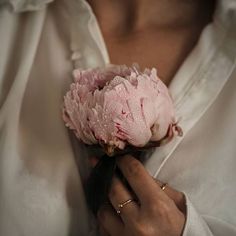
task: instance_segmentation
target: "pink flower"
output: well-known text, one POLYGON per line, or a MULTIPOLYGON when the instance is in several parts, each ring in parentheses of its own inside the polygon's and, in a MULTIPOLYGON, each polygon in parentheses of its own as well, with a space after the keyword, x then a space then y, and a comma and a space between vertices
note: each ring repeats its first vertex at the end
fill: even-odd
POLYGON ((176 130, 180 136, 180 129, 176 124, 175 115, 172 101, 167 88, 163 82, 158 78, 156 69, 146 69, 142 72, 135 66, 130 68, 126 66, 116 66, 112 65, 105 68, 100 68, 85 70, 78 69, 74 71, 75 82, 71 84, 70 91, 68 91, 64 98, 63 118, 67 126, 74 131, 78 139, 82 140, 85 144, 99 144, 106 148, 106 150, 111 156, 115 149, 124 149, 128 144, 137 147, 143 147, 149 143, 171 138, 176 130))

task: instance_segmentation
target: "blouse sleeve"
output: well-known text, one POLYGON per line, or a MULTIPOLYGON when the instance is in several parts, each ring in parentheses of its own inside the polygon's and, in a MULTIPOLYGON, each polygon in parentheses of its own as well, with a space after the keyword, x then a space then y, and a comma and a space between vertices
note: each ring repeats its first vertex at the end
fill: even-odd
POLYGON ((15 12, 36 11, 42 9, 49 3, 55 0, 0 0, 0 7, 5 6, 9 6, 15 12))
POLYGON ((186 194, 185 195, 186 199, 187 213, 187 217, 185 227, 183 232, 183 236, 200 236, 198 235, 205 236, 213 236, 232 235, 230 236, 236 235, 236 227, 220 219, 213 217, 205 215, 201 215, 195 208, 193 204, 191 202, 186 194))
POLYGON ((33 14, 26 14, 16 13, 11 10, 5 5, 1 5, 2 1, 0 0, 0 36, 1 34, 0 59, 0 122, 1 119, 9 109, 14 109, 14 106, 9 108, 9 101, 16 99, 16 102, 23 95, 24 89, 27 83, 28 78, 37 50, 46 16, 46 10, 35 11, 33 14), (21 95, 19 91, 23 91, 21 95))

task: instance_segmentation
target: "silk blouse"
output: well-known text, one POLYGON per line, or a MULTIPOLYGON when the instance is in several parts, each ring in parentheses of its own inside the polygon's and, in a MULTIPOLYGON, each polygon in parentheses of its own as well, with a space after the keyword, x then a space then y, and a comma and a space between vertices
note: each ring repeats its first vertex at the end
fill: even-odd
MULTIPOLYGON (((109 63, 109 55, 95 16, 87 2, 82 0, 0 0, 0 236, 87 236, 98 235, 95 222, 86 205, 83 187, 83 181, 89 172, 88 155, 86 148, 69 135, 61 117, 61 109, 64 95, 72 81, 72 69, 77 68, 87 68, 101 66, 109 63)), ((177 118, 184 133, 183 137, 176 138, 170 143, 147 154, 144 164, 151 175, 186 194, 187 216, 183 236, 236 236, 236 69, 236 0, 218 0, 213 22, 205 27, 195 47, 178 70, 169 87, 175 105, 177 118)))

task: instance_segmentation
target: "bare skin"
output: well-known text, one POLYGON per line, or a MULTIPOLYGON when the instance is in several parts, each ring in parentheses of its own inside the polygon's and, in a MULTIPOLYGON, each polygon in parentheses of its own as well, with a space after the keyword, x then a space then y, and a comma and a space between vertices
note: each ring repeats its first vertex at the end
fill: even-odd
POLYGON ((111 205, 107 205, 101 208, 98 214, 98 218, 100 225, 102 235, 119 236, 177 236, 181 235, 184 227, 185 219, 185 202, 184 195, 168 186, 163 191, 157 182, 151 177, 140 162, 131 156, 127 155, 118 160, 118 166, 129 183, 133 191, 138 198, 138 202, 132 202, 128 204, 121 210, 121 214, 119 216, 115 211, 119 203, 126 201, 128 199, 132 199, 134 198, 133 194, 128 191, 119 179, 114 178, 109 197, 111 205))
MULTIPOLYGON (((138 62, 141 68, 149 67, 157 67, 159 75, 165 84, 169 85, 173 77, 178 69, 195 45, 204 27, 211 21, 214 9, 215 0, 174 0, 170 1, 164 0, 88 0, 97 17, 107 46, 111 62, 115 64, 125 64, 130 65, 134 62, 138 62)), ((117 215, 115 211, 119 203, 123 202, 133 197, 132 195, 118 179, 114 178, 109 197, 111 204, 101 208, 98 215, 102 235, 119 236, 180 236, 183 230, 186 218, 185 205, 185 199, 183 194, 169 186, 163 191, 160 187, 161 183, 153 179, 139 162, 131 156, 125 156, 119 159, 118 165, 123 174, 126 178, 138 199, 139 203, 131 202, 122 209, 121 215, 117 215)))
POLYGON ((157 67, 159 76, 168 85, 176 72, 184 60, 195 45, 204 26, 211 21, 214 8, 214 0, 171 0, 173 1, 160 0, 89 0, 97 18, 103 34, 109 52, 111 63, 132 65, 133 62, 138 62, 142 68, 149 67, 157 67))

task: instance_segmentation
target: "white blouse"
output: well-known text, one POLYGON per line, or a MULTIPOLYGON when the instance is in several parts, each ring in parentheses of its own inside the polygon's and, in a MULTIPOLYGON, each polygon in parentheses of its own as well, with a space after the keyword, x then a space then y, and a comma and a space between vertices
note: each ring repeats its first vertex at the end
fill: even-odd
MULTIPOLYGON (((87 208, 82 183, 89 170, 87 160, 88 154, 83 146, 70 136, 61 119, 61 106, 64 95, 72 80, 72 69, 79 67, 86 68, 105 65, 109 60, 107 50, 94 14, 85 0, 0 0, 0 236, 7 236, 84 236, 97 235, 95 222, 87 208)), ((180 191, 185 193, 187 201, 187 219, 183 236, 231 236, 236 235, 236 77, 236 0, 219 0, 213 22, 205 28, 196 46, 180 68, 170 85, 170 90, 173 97, 179 122, 184 131, 184 137, 175 139, 167 145, 154 150, 144 163, 149 172, 154 176, 180 191)))

